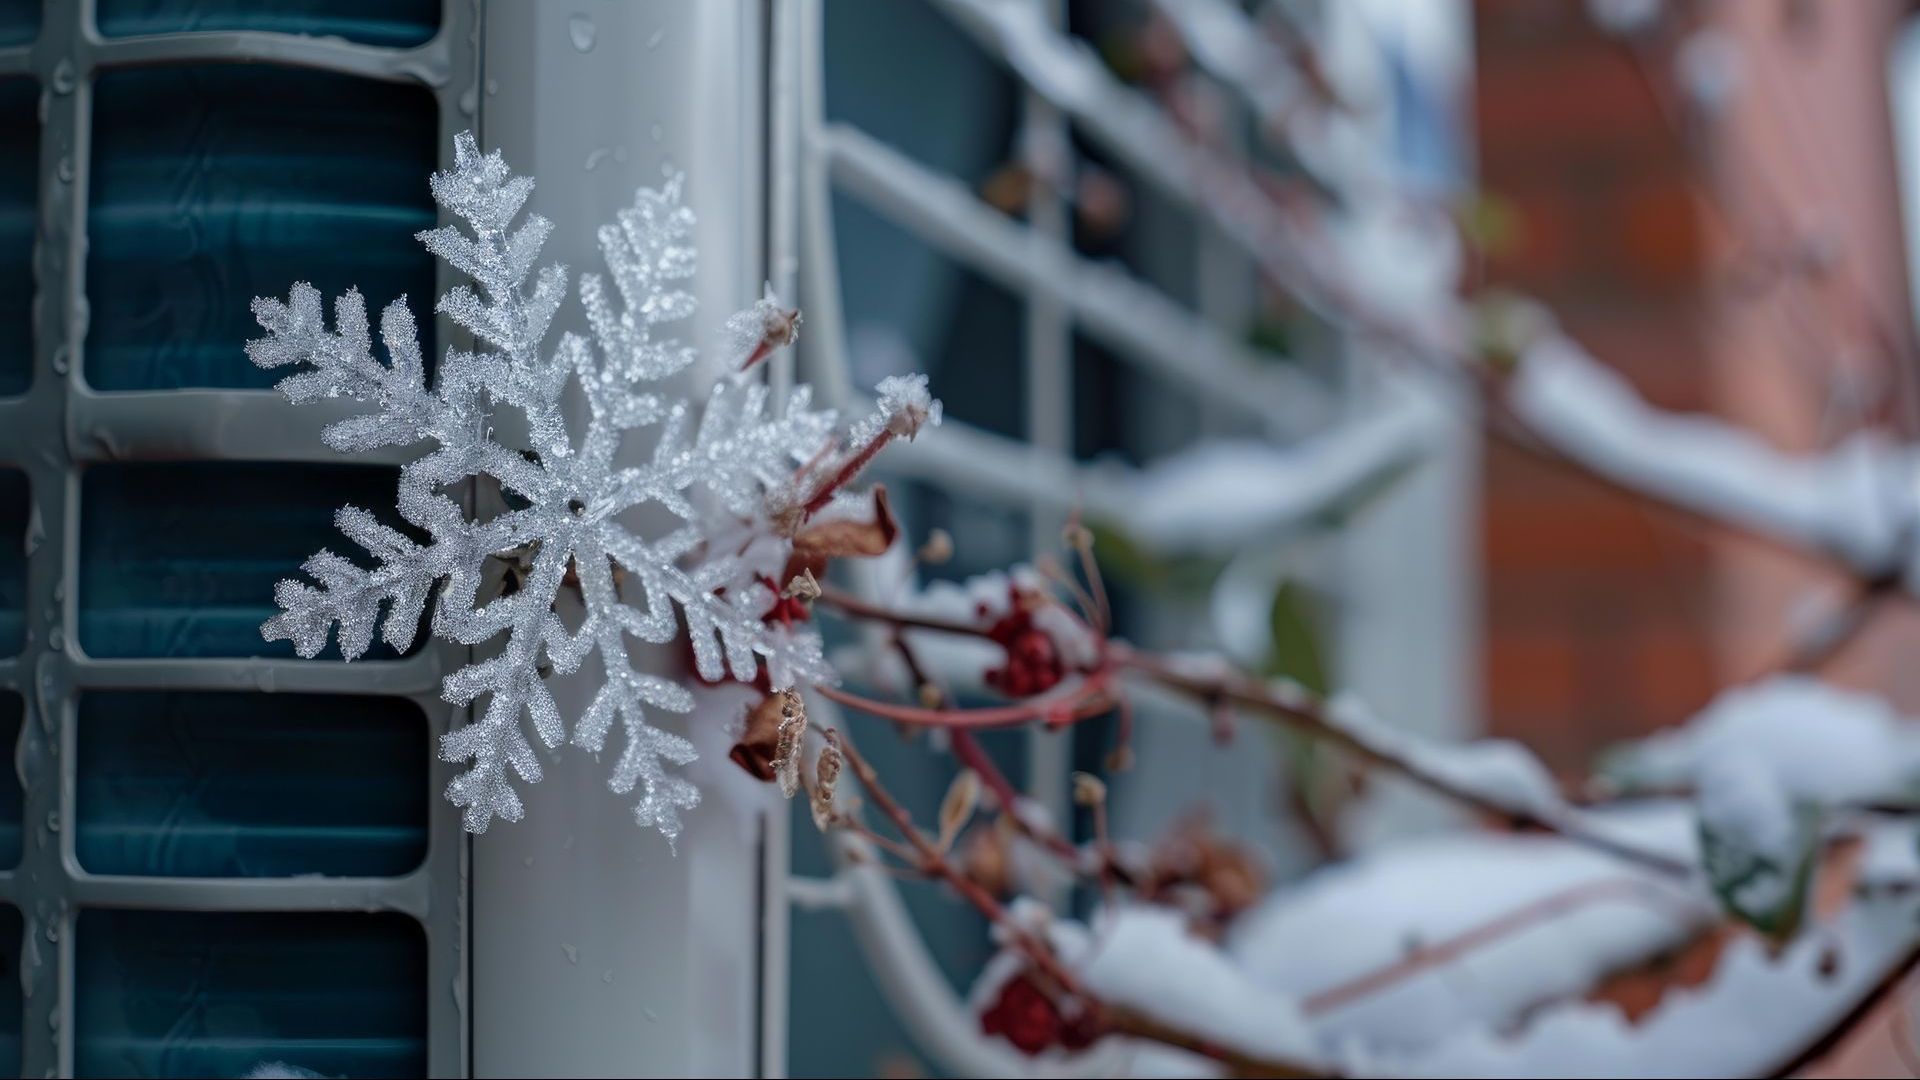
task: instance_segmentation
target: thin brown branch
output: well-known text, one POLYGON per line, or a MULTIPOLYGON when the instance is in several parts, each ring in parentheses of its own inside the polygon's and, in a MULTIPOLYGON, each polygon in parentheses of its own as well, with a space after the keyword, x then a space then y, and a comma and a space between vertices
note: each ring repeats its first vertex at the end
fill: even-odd
POLYGON ((1161 659, 1114 642, 1109 648, 1114 665, 1141 674, 1166 687, 1208 704, 1224 702, 1267 716, 1345 751, 1366 764, 1402 776, 1428 790, 1501 821, 1514 828, 1549 832, 1684 882, 1694 878, 1694 867, 1685 861, 1627 844, 1594 830, 1572 816, 1510 806, 1439 776, 1415 761, 1394 754, 1361 739, 1329 716, 1321 700, 1304 692, 1283 700, 1262 682, 1226 670, 1208 677, 1183 671, 1161 659))
POLYGON ((1075 975, 1061 963, 1049 944, 1019 922, 989 893, 959 870, 884 786, 876 772, 843 731, 841 746, 846 762, 870 800, 918 854, 922 871, 944 882, 997 926, 1032 962, 1036 971, 1062 992, 1071 995, 1094 1012, 1105 1032, 1154 1041, 1219 1061, 1237 1075, 1294 1078, 1325 1076, 1324 1072, 1296 1062, 1267 1059, 1218 1044, 1130 1008, 1108 1004, 1089 992, 1075 975))

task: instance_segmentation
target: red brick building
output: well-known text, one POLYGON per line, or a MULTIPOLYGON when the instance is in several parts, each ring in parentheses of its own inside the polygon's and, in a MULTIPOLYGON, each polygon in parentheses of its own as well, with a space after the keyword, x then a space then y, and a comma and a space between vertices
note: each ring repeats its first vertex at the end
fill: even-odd
MULTIPOLYGON (((1585 4, 1476 0, 1476 111, 1482 189, 1513 209, 1517 242, 1491 262, 1489 278, 1544 298, 1573 333, 1659 405, 1712 412, 1755 429, 1785 448, 1821 448, 1866 422, 1914 433, 1915 346, 1888 75, 1891 49, 1913 12, 1907 3, 1750 0, 1669 4, 1659 26, 1625 41, 1597 29, 1585 4), (1688 79, 1724 79, 1732 91, 1717 110, 1689 97, 1688 79)), ((1577 771, 1608 742, 1681 721, 1721 687, 1765 671, 1781 657, 1796 619, 1845 595, 1846 582, 1821 567, 1741 536, 1709 532, 1496 445, 1485 456, 1486 685, 1491 729, 1535 744, 1553 766, 1577 771)), ((1910 715, 1920 710, 1920 620, 1913 605, 1895 600, 1822 673, 1885 693, 1910 715)), ((1901 1026, 1887 1018, 1867 1025, 1818 1070, 1825 1076, 1913 1075, 1894 1043, 1901 1026)))
MULTIPOLYGON (((1867 421, 1911 431, 1914 355, 1887 75, 1888 51, 1909 14, 1905 3, 1671 3, 1658 27, 1629 40, 1598 30, 1584 4, 1482 0, 1476 5, 1477 113, 1481 186, 1513 209, 1516 241, 1491 264, 1490 278, 1544 298, 1576 336, 1662 406, 1710 411, 1753 427, 1786 448, 1819 448, 1867 421), (1706 108, 1688 95, 1688 72, 1732 87, 1721 109, 1706 108)), ((1762 671, 1782 652, 1790 626, 1842 586, 1818 567, 1738 536, 1709 533, 1497 446, 1487 453, 1484 543, 1487 582, 1487 674, 1493 728, 1534 741, 1554 765, 1573 768, 1606 742, 1684 719, 1719 687, 1762 671)), ((1827 671, 1889 692, 1908 711, 1920 709, 1920 673, 1899 658, 1920 643, 1920 621, 1889 611, 1827 671)))

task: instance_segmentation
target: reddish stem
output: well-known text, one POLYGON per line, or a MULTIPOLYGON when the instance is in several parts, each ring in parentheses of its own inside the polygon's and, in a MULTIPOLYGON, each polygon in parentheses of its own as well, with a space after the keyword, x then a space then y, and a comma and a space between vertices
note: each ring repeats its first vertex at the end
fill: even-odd
POLYGON ((821 584, 821 593, 816 602, 829 606, 849 617, 883 623, 898 628, 921 629, 964 636, 989 637, 989 629, 977 625, 933 616, 895 611, 878 606, 829 585, 821 584))
POLYGON ((890 428, 883 427, 875 437, 844 461, 830 478, 817 487, 804 506, 805 515, 810 517, 826 506, 837 493, 859 475, 881 450, 895 438, 890 428))
POLYGON ((1110 708, 1113 700, 1106 692, 1114 672, 1105 669, 1090 674, 1068 693, 1044 699, 1032 699, 1013 705, 971 709, 949 708, 932 709, 875 700, 822 684, 814 687, 820 694, 839 703, 897 723, 954 730, 972 730, 1012 727, 1036 721, 1062 726, 1102 714, 1110 708))

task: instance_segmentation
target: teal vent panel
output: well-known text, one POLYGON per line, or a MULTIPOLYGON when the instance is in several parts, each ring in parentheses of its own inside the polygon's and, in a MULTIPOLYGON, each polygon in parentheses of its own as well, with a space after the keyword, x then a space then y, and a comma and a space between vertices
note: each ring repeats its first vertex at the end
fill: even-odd
POLYGON ((22 942, 23 922, 20 912, 12 906, 0 905, 0 1071, 9 1076, 19 1076, 21 1071, 21 1043, 23 1012, 23 1001, 20 976, 20 954, 22 942))
MULTIPOLYGON (((31 79, 0 79, 0 396, 19 395, 27 389, 31 375, 33 346, 31 309, 35 288, 32 265, 38 179, 39 129, 37 118, 37 84, 31 79)), ((7 6, 0 2, 0 44, 4 44, 7 31, 7 6)))
POLYGON ((86 279, 91 315, 84 360, 87 382, 101 390, 271 386, 283 374, 255 368, 244 356, 243 343, 260 333, 247 303, 255 295, 284 297, 294 281, 308 280, 330 297, 357 284, 374 312, 404 294, 423 325, 432 326, 435 266, 412 234, 436 224, 426 179, 437 165, 438 127, 435 100, 425 88, 309 70, 248 65, 131 68, 102 73, 96 91, 86 279))
POLYGON ((426 995, 425 938, 418 923, 404 916, 380 914, 253 914, 112 910, 86 910, 79 915, 75 937, 74 1068, 77 1077, 238 1077, 262 1061, 285 1062, 326 1076, 403 1077, 426 1074, 426 995))
POLYGON ((23 652, 26 629, 27 549, 30 515, 30 485, 25 473, 14 469, 0 468, 0 656, 13 656, 23 652))
POLYGON ((96 23, 105 36, 122 36, 182 31, 256 30, 337 37, 364 44, 388 47, 409 47, 427 42, 439 28, 441 0, 98 0, 96 23))
MULTIPOLYGON (((14 762, 24 714, 24 701, 18 694, 0 691, 0 745, 7 751, 0 763, 0 870, 17 868, 21 859, 24 794, 18 769, 14 762)), ((0 1052, 0 1068, 12 1060, 0 1052)), ((0 946, 7 943, 5 937, 0 937, 0 946)), ((4 1010, 4 1001, 0 1001, 0 1011, 4 1010)))
POLYGON ((397 876, 419 867, 427 851, 430 740, 426 719, 416 704, 404 699, 334 695, 201 692, 93 692, 80 698, 76 842, 79 861, 89 873, 199 877, 262 877, 298 875, 397 876))
MULTIPOLYGON (((372 510, 391 526, 405 528, 394 512, 398 471, 376 466, 201 462, 111 464, 89 468, 83 476, 80 521, 79 628, 81 649, 94 657, 293 657, 292 643, 263 641, 259 625, 277 612, 273 598, 276 581, 296 576, 300 563, 324 546, 353 558, 365 555, 333 529, 334 508, 350 504, 372 510)), ((393 649, 377 641, 367 656, 392 659, 393 649)), ((322 657, 339 657, 331 643, 322 657)))
POLYGON ((37 36, 41 17, 42 0, 0 0, 0 46, 16 45, 33 41, 37 36))

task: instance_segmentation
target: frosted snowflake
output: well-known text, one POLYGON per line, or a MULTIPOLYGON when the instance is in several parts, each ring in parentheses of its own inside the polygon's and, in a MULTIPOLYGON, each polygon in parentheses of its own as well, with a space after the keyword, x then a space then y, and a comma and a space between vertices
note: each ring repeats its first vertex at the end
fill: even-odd
MULTIPOLYGON (((763 622, 790 545, 769 523, 768 500, 791 506, 811 475, 795 466, 827 459, 834 414, 813 409, 804 385, 773 413, 765 385, 729 376, 716 383, 697 422, 687 402, 641 389, 688 368, 696 352, 659 330, 694 313, 694 298, 678 285, 694 274, 693 219, 674 176, 660 190, 645 189, 597 235, 609 275, 582 274, 578 286, 593 340, 568 331, 544 352, 549 326, 568 288, 565 267, 535 265, 551 223, 536 214, 518 216, 534 185, 462 133, 453 169, 431 177, 435 201, 463 222, 418 233, 424 246, 474 282, 449 289, 436 308, 474 335, 474 350, 449 349, 430 386, 413 317, 402 298, 386 306, 379 323, 388 362, 375 358, 363 297, 351 289, 334 302, 334 329, 326 328, 319 292, 296 283, 287 302, 256 298, 252 309, 268 336, 247 343, 248 356, 259 366, 311 365, 278 384, 295 404, 336 396, 377 404, 377 411, 328 425, 324 441, 343 453, 430 443, 400 474, 398 512, 429 538, 422 544, 355 506, 337 511, 337 527, 374 557, 370 570, 323 549, 302 567, 316 584, 282 580, 275 593, 282 612, 262 626, 268 640, 290 639, 305 658, 319 654, 337 624, 340 650, 349 661, 368 650, 385 604, 384 641, 407 649, 437 585, 432 632, 471 647, 505 636, 502 646, 444 679, 443 696, 456 706, 487 698, 477 719, 443 737, 442 758, 470 765, 447 789, 471 832, 524 813, 508 771, 531 783, 541 778, 541 764, 521 724, 523 714, 544 746, 601 750, 616 716, 626 737, 608 784, 616 794, 642 788, 635 818, 672 838, 700 792, 667 769, 693 760, 692 743, 649 724, 647 709, 687 712, 694 702, 684 685, 634 670, 624 641, 671 642, 683 620, 701 678, 753 682, 763 660, 774 688, 832 679, 813 630, 763 622), (543 679, 548 672, 572 673, 597 655, 604 681, 570 731, 543 679), (453 487, 476 477, 495 482, 506 496, 493 516, 469 515, 453 487), (615 466, 623 432, 657 427, 655 449, 644 465, 615 466), (494 410, 504 404, 525 417, 526 450, 496 439, 494 410), (664 510, 674 527, 646 536, 623 514, 646 503, 664 510), (567 416, 583 411, 585 433, 575 440, 567 416)), ((767 299, 729 323, 732 330, 786 318, 784 346, 798 320, 767 299)))

